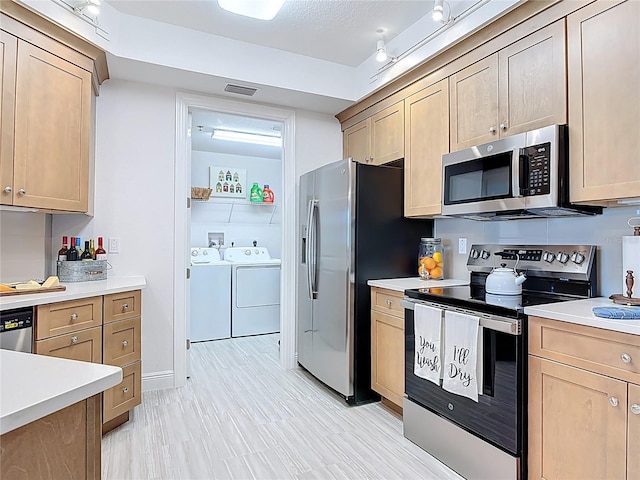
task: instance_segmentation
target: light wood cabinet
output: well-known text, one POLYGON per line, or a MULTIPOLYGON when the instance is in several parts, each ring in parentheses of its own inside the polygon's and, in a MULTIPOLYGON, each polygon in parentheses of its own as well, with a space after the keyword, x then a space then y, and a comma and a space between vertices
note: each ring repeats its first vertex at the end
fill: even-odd
POLYGON ((617 2, 599 1, 590 4, 567 17, 569 130, 571 183, 570 196, 572 202, 606 201, 640 196, 640 162, 637 155, 640 150, 640 47, 640 2, 631 0, 617 2))
POLYGON ((400 305, 403 293, 374 287, 371 291, 372 296, 371 327, 371 369, 372 375, 370 387, 396 406, 396 410, 402 407, 404 395, 404 311, 400 305))
POLYGON ((39 208, 53 211, 72 212, 86 212, 88 208, 90 141, 92 114, 92 83, 93 61, 78 52, 2 13, 2 110, 0 162, 0 204, 39 208))
POLYGON ((102 363, 102 328, 99 326, 49 338, 35 341, 34 353, 38 354, 94 363, 102 363))
POLYGON ((404 111, 403 102, 399 102, 350 127, 343 132, 344 157, 352 157, 358 162, 380 165, 404 158, 404 111))
POLYGON ((560 20, 469 66, 450 76, 451 151, 459 150, 511 135, 553 124, 565 124, 567 117, 566 101, 565 34, 564 21, 560 20))
POLYGON ((592 479, 638 479, 638 467, 640 427, 640 387, 634 383, 640 376, 640 357, 637 350, 640 346, 640 337, 626 334, 534 317, 529 317, 529 443, 528 466, 530 479, 560 480, 569 478, 592 479))
POLYGON ((35 336, 37 340, 98 326, 102 326, 103 319, 102 305, 103 301, 101 296, 81 299, 36 306, 37 318, 35 336))
POLYGON ((405 172, 404 215, 408 217, 437 215, 441 213, 442 191, 442 155, 449 152, 449 83, 445 79, 405 99, 405 159, 404 164, 405 172))

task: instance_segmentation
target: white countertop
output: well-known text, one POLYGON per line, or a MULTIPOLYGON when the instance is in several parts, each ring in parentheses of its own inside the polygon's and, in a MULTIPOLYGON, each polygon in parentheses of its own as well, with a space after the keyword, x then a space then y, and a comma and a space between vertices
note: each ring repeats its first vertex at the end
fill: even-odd
POLYGON ((60 302, 64 301, 122 292, 133 290, 142 289, 146 287, 146 281, 145 277, 139 276, 134 277, 115 277, 104 280, 97 281, 60 283, 66 287, 66 291, 60 291, 44 293, 37 293, 6 296, 0 297, 0 311, 24 307, 60 302))
POLYGON ((470 284, 468 279, 461 280, 457 279, 429 280, 423 280, 418 277, 411 277, 409 278, 395 278, 391 279, 369 280, 368 285, 373 287, 377 287, 402 292, 407 289, 426 288, 432 288, 452 286, 465 285, 470 284))
POLYGON ((6 433, 106 390, 122 381, 122 369, 118 367, 6 350, 0 350, 0 435, 6 433))
POLYGON ((525 307, 524 313, 528 315, 533 315, 576 324, 633 334, 640 335, 640 320, 619 320, 596 317, 592 312, 592 308, 596 306, 623 306, 614 304, 610 299, 602 297, 587 299, 525 307))

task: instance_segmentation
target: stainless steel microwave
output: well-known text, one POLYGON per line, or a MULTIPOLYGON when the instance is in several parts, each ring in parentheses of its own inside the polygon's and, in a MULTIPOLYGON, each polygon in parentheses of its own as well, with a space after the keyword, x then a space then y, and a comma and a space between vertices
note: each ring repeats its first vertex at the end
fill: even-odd
POLYGON ((478 220, 502 220, 538 217, 559 217, 601 214, 603 208, 595 206, 571 205, 569 199, 569 175, 567 125, 552 125, 543 128, 511 136, 478 146, 443 155, 443 180, 442 215, 460 217, 478 220))

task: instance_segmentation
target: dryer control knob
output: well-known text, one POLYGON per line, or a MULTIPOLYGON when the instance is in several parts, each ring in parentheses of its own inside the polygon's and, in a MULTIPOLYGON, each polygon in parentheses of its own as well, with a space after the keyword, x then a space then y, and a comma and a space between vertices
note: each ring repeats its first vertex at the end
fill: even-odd
POLYGON ((191 255, 195 257, 196 256, 198 255, 198 251, 196 250, 192 250, 191 253, 191 255))
POLYGON ((246 249, 244 252, 244 254, 248 256, 252 254, 251 253, 250 249, 246 249))

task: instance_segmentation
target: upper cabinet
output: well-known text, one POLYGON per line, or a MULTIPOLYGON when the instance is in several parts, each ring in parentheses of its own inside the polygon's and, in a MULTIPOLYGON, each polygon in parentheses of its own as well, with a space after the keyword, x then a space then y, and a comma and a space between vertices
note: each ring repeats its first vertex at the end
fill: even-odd
POLYGON ((401 101, 348 128, 343 132, 344 150, 345 157, 353 157, 355 161, 379 165, 398 160, 404 157, 404 102, 401 101))
POLYGON ((429 86, 405 99, 405 177, 404 212, 405 216, 428 216, 441 214, 442 168, 442 155, 449 152, 449 86, 446 78, 437 83, 429 86))
POLYGON ((565 35, 564 20, 560 20, 459 71, 450 77, 451 147, 453 151, 492 141, 496 139, 549 125, 566 123, 566 96, 565 35))
POLYGON ((567 17, 568 51, 568 82, 570 162, 571 175, 570 196, 572 202, 583 202, 616 200, 640 196, 640 114, 640 2, 629 0, 620 2, 600 1, 590 4, 567 17))
MULTIPOLYGON (((18 19, 2 14, 2 29, 0 38, 2 49, 2 76, 0 172, 0 204, 43 209, 64 212, 88 212, 88 201, 91 134, 93 93, 99 82, 95 59, 68 46, 68 32, 60 33, 61 42, 55 35, 49 36, 22 23, 23 12, 17 6, 8 3, 2 7, 10 7, 18 19)), ((41 19, 37 24, 43 26, 41 19)))

